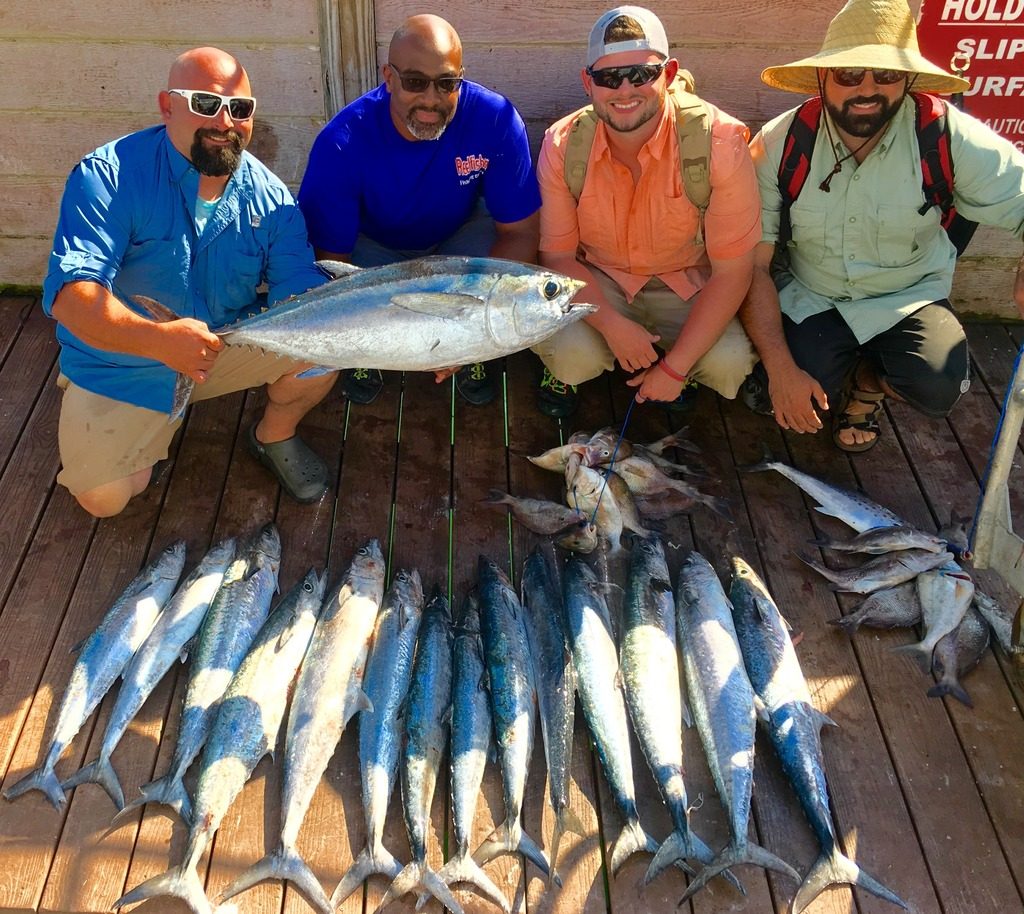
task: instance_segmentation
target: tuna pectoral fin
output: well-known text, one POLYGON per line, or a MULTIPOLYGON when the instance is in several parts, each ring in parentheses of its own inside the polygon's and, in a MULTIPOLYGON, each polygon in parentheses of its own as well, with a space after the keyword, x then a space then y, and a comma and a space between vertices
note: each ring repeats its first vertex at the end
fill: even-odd
POLYGON ((117 776, 109 759, 99 758, 82 768, 61 784, 62 789, 67 790, 85 783, 96 783, 102 786, 112 800, 119 811, 124 808, 124 801, 123 792, 117 776))
POLYGON ((280 879, 292 882, 321 914, 332 914, 334 909, 317 879, 306 864, 296 852, 289 848, 280 847, 245 871, 233 882, 219 893, 216 899, 218 905, 237 894, 267 879, 280 879))
POLYGON ((652 837, 645 832, 638 821, 631 821, 625 825, 611 848, 609 869, 614 877, 627 859, 637 852, 643 851, 654 854, 658 852, 658 844, 652 837))
POLYGON ((438 874, 440 879, 447 885, 463 882, 472 884, 483 896, 495 904, 506 914, 510 914, 510 907, 508 901, 486 873, 467 855, 456 855, 444 865, 438 874))
POLYGON ((185 869, 175 868, 148 880, 124 895, 113 903, 112 907, 116 910, 124 906, 159 896, 173 896, 182 899, 195 914, 213 914, 213 908, 206 896, 198 874, 194 868, 185 869))
POLYGON ((764 848, 756 844, 748 842, 741 847, 730 845, 711 863, 702 870, 690 884, 680 900, 680 904, 692 897, 714 877, 737 865, 750 864, 777 871, 790 877, 796 882, 800 882, 800 876, 793 867, 764 848))
POLYGON ((344 875, 331 897, 331 906, 335 909, 371 875, 376 874, 384 875, 393 881, 403 869, 394 857, 382 845, 374 851, 369 845, 361 852, 350 868, 344 875))
POLYGON ((832 856, 822 855, 813 865, 806 878, 800 886, 792 903, 791 914, 799 914, 823 891, 829 886, 839 884, 853 884, 908 911, 908 905, 892 892, 864 871, 855 863, 834 849, 832 856))
POLYGON ((419 890, 427 892, 438 900, 454 914, 464 914, 463 908, 450 890, 434 871, 429 869, 425 862, 412 862, 405 867, 393 881, 381 901, 374 914, 378 914, 394 900, 410 892, 419 890))
MULTIPOLYGON (((548 877, 551 873, 550 863, 542 850, 530 836, 525 833, 518 822, 512 824, 505 822, 495 828, 491 834, 477 849, 472 856, 476 864, 483 865, 501 854, 519 852, 532 862, 548 877)), ((560 887, 561 883, 557 876, 553 876, 555 884, 560 887)))
POLYGON ((560 879, 557 874, 556 869, 557 856, 562 836, 567 830, 583 837, 586 837, 586 830, 576 814, 569 806, 563 806, 555 813, 555 823, 552 835, 549 880, 549 884, 560 879))
POLYGON ((191 825, 191 803, 180 777, 171 772, 161 778, 140 787, 141 795, 123 807, 113 818, 112 824, 118 823, 131 810, 150 803, 159 803, 170 807, 186 824, 191 825))
POLYGON ((61 784, 55 773, 54 769, 47 764, 32 771, 3 792, 3 797, 10 801, 23 794, 32 790, 38 790, 44 793, 58 811, 62 812, 67 806, 67 799, 61 784))

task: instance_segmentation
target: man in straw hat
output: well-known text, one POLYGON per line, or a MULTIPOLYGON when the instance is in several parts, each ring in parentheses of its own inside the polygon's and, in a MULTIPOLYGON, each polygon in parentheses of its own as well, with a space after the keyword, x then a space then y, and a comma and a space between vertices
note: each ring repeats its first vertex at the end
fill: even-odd
POLYGON ((754 249, 760 237, 758 192, 744 124, 690 94, 670 90, 680 65, 671 55, 664 26, 651 11, 623 5, 601 15, 590 32, 582 83, 593 105, 562 118, 547 130, 537 164, 542 199, 540 263, 588 282, 580 297, 598 306, 598 312, 534 348, 545 364, 537 404, 543 413, 562 418, 575 409, 575 386, 614 367, 616 361, 629 373, 638 400, 677 401, 693 379, 732 399, 757 358, 735 315, 749 286, 754 249), (710 192, 703 218, 680 171, 680 142, 676 115, 684 104, 706 116, 707 139, 696 155, 709 169, 710 192), (585 171, 578 194, 567 183, 573 172, 568 151, 583 119, 597 122, 580 162, 585 171))
MULTIPOLYGON (((969 386, 967 337, 948 303, 957 252, 941 224, 940 206, 927 204, 922 184, 921 150, 917 133, 918 103, 944 107, 955 176, 952 201, 963 218, 1024 233, 1024 156, 985 125, 944 102, 908 93, 961 93, 969 84, 928 61, 919 53, 915 24, 905 0, 850 0, 830 23, 821 51, 811 57, 763 70, 762 81, 775 88, 820 96, 820 110, 806 177, 788 211, 788 229, 782 191, 794 191, 780 176, 789 132, 800 109, 791 110, 765 125, 752 144, 763 208, 763 240, 757 251, 754 279, 740 316, 763 361, 744 384, 743 397, 753 409, 773 413, 780 426, 802 433, 821 429, 820 411, 831 411, 833 442, 844 451, 866 451, 878 441, 883 398, 901 399, 930 417, 945 417, 969 386)), ((1024 314, 1024 281, 1018 271, 1016 299, 1024 314)))

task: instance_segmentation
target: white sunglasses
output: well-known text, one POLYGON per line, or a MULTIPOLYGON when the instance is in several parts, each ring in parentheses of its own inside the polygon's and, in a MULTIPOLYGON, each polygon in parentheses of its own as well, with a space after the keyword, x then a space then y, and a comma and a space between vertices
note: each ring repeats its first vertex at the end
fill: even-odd
POLYGON ((219 115, 222 108, 227 107, 230 117, 235 121, 247 120, 253 116, 256 104, 256 100, 252 97, 244 96, 225 96, 213 92, 198 90, 176 89, 167 89, 168 93, 180 95, 187 100, 189 109, 192 113, 205 118, 213 118, 219 115))

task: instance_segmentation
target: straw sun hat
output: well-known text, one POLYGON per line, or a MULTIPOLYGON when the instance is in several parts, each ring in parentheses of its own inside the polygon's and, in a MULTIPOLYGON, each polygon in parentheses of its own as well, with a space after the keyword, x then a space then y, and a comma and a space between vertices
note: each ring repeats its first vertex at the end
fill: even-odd
POLYGON ((762 81, 772 87, 787 91, 810 94, 819 93, 816 69, 845 67, 856 68, 891 69, 917 74, 913 87, 916 91, 943 93, 962 92, 969 88, 969 82, 944 71, 921 55, 918 44, 915 23, 906 0, 850 0, 829 24, 821 51, 816 54, 789 64, 766 68, 761 75, 762 81))

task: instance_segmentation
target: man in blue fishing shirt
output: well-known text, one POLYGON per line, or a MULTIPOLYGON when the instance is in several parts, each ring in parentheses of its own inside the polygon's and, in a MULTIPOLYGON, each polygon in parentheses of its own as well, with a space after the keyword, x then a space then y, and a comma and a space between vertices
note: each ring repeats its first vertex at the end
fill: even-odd
POLYGON ((327 466, 296 434, 297 423, 329 392, 337 374, 297 377, 306 366, 284 357, 225 346, 211 328, 223 327, 257 307, 257 288, 266 283, 271 305, 325 282, 308 242, 301 213, 285 185, 245 149, 252 137, 255 103, 246 72, 233 56, 208 46, 187 51, 175 61, 158 102, 163 123, 113 141, 86 156, 68 177, 44 286, 43 307, 57 322, 63 395, 59 427, 62 468, 58 479, 88 512, 99 517, 116 515, 149 484, 154 464, 165 457, 179 422, 168 422, 178 373, 194 380, 196 401, 267 383, 268 402, 262 418, 248 432, 249 449, 300 502, 317 501, 327 489, 327 466), (132 303, 136 294, 155 299, 180 317, 160 323, 142 315, 132 303))
MULTIPOLYGON (((318 258, 349 261, 364 268, 434 254, 500 257, 530 263, 537 259, 540 197, 523 120, 508 99, 464 78, 461 39, 450 24, 436 15, 418 15, 407 20, 393 35, 382 71, 383 84, 343 108, 322 130, 312 148, 298 198, 318 258)), ((494 374, 482 363, 436 373, 438 383, 456 372, 456 388, 466 401, 482 405, 495 397, 494 374)), ((378 395, 384 380, 377 369, 358 369, 344 373, 343 390, 352 403, 369 403, 378 395)))

